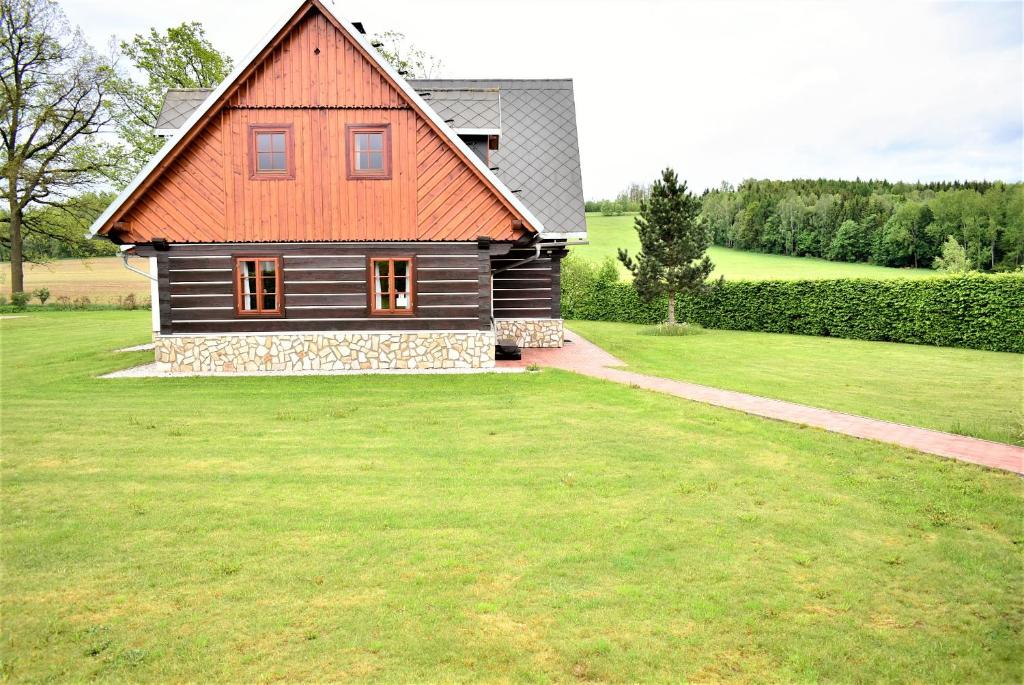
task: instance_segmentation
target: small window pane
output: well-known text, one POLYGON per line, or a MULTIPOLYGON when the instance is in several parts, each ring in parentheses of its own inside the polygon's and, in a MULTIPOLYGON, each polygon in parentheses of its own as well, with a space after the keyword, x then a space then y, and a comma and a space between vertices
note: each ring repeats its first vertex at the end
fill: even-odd
POLYGON ((396 309, 409 309, 411 301, 408 293, 404 292, 397 292, 395 298, 396 305, 396 309))
POLYGON ((287 170, 286 151, 286 134, 282 132, 256 132, 256 170, 262 172, 283 172, 287 170))
POLYGON ((265 293, 263 296, 263 310, 276 310, 276 294, 272 293, 265 293))
POLYGON ((369 155, 369 160, 367 165, 367 169, 376 170, 383 170, 383 152, 371 152, 369 155))
POLYGON ((367 142, 366 149, 372 151, 383 151, 383 139, 384 137, 382 133, 372 133, 367 135, 367 142))
POLYGON ((382 293, 378 293, 376 297, 376 308, 380 310, 385 310, 391 308, 390 301, 391 303, 390 294, 386 292, 382 293))

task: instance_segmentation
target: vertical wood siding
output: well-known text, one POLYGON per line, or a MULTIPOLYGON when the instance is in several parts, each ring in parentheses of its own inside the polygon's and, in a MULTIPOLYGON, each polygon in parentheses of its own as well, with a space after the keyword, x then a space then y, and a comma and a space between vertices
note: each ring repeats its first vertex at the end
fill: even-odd
POLYGON ((511 223, 518 218, 427 122, 342 31, 338 30, 313 7, 258 65, 188 146, 120 219, 128 225, 127 241, 144 242, 160 236, 173 242, 383 240, 475 240, 479 235, 507 241, 523 233, 511 223), (347 180, 345 126, 354 123, 391 124, 393 177, 387 180, 347 180), (250 179, 249 124, 288 124, 294 137, 295 179, 250 179))

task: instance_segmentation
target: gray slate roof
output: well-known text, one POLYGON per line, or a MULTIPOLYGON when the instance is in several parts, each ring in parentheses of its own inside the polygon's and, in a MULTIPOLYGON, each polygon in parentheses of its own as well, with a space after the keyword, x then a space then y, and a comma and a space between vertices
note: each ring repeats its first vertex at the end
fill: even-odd
POLYGON ((439 89, 459 90, 496 88, 500 91, 501 129, 500 149, 491 153, 491 167, 498 167, 494 174, 512 191, 518 191, 518 198, 543 222, 547 233, 585 232, 586 228, 573 88, 572 79, 544 80, 455 80, 445 79, 425 80, 409 79, 410 85, 419 92, 434 92, 439 89))
POLYGON ((500 91, 496 89, 439 89, 423 90, 420 94, 441 117, 454 129, 501 129, 500 91))
POLYGON ((162 108, 157 118, 155 129, 177 129, 181 127, 192 113, 200 106, 213 89, 201 88, 193 89, 171 89, 166 93, 162 108))
MULTIPOLYGON (((410 79, 409 83, 418 92, 431 94, 425 100, 445 119, 455 118, 454 128, 501 128, 500 149, 491 153, 490 159, 499 180, 510 190, 544 223, 545 233, 586 233, 586 228, 572 79, 544 80, 460 80, 442 79, 424 80, 410 79), (499 126, 493 126, 495 104, 499 105, 499 126)), ((167 94, 155 128, 178 129, 211 91, 202 89, 171 89, 167 94)))

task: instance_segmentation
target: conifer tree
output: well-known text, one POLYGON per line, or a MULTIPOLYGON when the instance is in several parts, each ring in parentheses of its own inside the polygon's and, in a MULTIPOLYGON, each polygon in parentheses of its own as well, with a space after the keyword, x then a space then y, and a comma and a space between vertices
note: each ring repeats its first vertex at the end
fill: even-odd
POLYGON ((642 249, 634 260, 625 249, 619 249, 619 259, 633 275, 636 288, 641 297, 649 300, 664 294, 668 299, 668 325, 676 324, 675 303, 680 295, 699 292, 707 287, 706 282, 714 267, 705 253, 712 238, 700 217, 701 200, 688 191, 686 181, 680 182, 674 169, 665 168, 660 179, 652 183, 649 198, 641 202, 639 215, 634 221, 642 249))

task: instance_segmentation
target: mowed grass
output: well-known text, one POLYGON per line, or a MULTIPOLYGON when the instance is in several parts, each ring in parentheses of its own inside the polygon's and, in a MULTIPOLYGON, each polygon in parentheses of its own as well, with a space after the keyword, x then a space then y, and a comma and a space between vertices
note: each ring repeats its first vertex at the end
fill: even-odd
MULTIPOLYGON (((935 276, 935 271, 928 269, 899 269, 860 263, 833 262, 823 259, 766 254, 713 246, 708 249, 708 254, 715 266, 714 276, 724 275, 728 280, 867 278, 883 279, 896 278, 923 278, 935 276)), ((640 248, 634 225, 635 215, 605 216, 598 213, 587 213, 587 220, 589 244, 571 248, 572 253, 592 262, 599 263, 609 257, 614 259, 624 279, 630 275, 617 259, 618 248, 625 248, 635 255, 640 248)))
POLYGON ((573 330, 612 353, 636 371, 711 386, 996 441, 1024 445, 1024 355, 973 350, 807 336, 724 330, 704 330, 688 337, 647 335, 650 327, 622 323, 575 321, 568 323, 573 330))
MULTIPOLYGON (((119 299, 132 293, 139 302, 150 298, 150 282, 145 278, 126 269, 118 256, 87 259, 62 259, 40 264, 24 264, 25 291, 30 292, 43 287, 50 289, 51 302, 64 295, 72 300, 86 296, 94 303, 116 303, 119 299)), ((10 262, 2 262, 0 266, 0 291, 8 297, 10 289, 10 262)), ((145 272, 148 268, 146 260, 131 258, 129 263, 145 272)))
POLYGON ((814 681, 1021 682, 1024 491, 1015 476, 554 371, 516 375, 146 379, 101 380, 94 375, 146 360, 146 353, 114 354, 111 349, 146 341, 148 313, 118 312, 38 313, 2 321, 2 670, 8 681, 516 681, 814 681))

